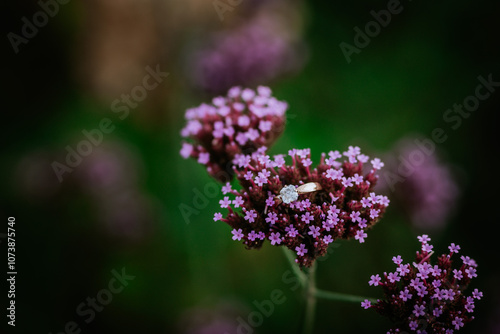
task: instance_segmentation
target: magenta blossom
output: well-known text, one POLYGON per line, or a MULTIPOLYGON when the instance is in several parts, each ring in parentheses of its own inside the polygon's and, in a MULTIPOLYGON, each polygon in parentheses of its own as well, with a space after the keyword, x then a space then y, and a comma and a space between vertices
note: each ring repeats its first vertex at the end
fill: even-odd
MULTIPOLYGON (((181 130, 181 135, 185 138, 190 138, 194 143, 184 142, 180 153, 183 158, 193 157, 201 164, 205 165, 210 175, 223 182, 232 179, 232 161, 236 155, 244 153, 249 154, 261 147, 271 145, 283 131, 285 120, 285 113, 288 107, 286 103, 278 100, 271 96, 271 90, 267 87, 259 86, 256 91, 246 88, 234 87, 230 89, 226 97, 217 97, 213 99, 212 104, 204 104, 186 111, 187 125, 181 130)), ((269 176, 263 172, 255 182, 264 184, 269 176)))
MULTIPOLYGON (((311 168, 311 157, 309 149, 298 150, 294 149, 289 151, 293 163, 287 165, 283 155, 275 155, 272 160, 263 147, 250 155, 237 154, 234 160, 234 172, 241 186, 241 190, 231 190, 230 193, 243 202, 231 208, 225 196, 221 203, 221 208, 229 211, 225 218, 217 219, 228 223, 233 229, 233 234, 242 235, 241 240, 248 248, 260 248, 266 239, 275 246, 285 246, 297 254, 296 262, 301 266, 310 266, 316 258, 325 255, 329 244, 338 239, 347 239, 354 238, 361 243, 365 242, 367 229, 372 227, 382 216, 389 201, 385 196, 379 196, 371 191, 377 180, 376 170, 380 165, 380 161, 366 165, 361 161, 367 161, 368 157, 360 154, 359 149, 351 147, 344 154, 349 160, 337 161, 342 155, 337 151, 322 155, 320 163, 315 168, 311 168), (321 186, 319 190, 298 194, 294 187, 315 182, 321 186), (371 214, 371 210, 377 210, 377 215, 371 214), (355 178, 357 182, 345 182, 355 178)), ((231 188, 226 184, 225 190, 231 188)))
POLYGON ((475 318, 472 314, 475 306, 475 300, 481 299, 483 295, 477 288, 472 293, 472 297, 464 294, 472 278, 477 276, 476 271, 477 266, 474 260, 463 256, 459 259, 453 258, 460 248, 458 245, 453 244, 449 247, 450 253, 441 255, 437 260, 437 264, 431 266, 430 259, 433 253, 429 244, 430 238, 426 235, 418 237, 422 245, 421 251, 417 252, 415 262, 403 264, 400 256, 392 258, 398 267, 394 273, 384 273, 384 280, 380 281, 378 275, 372 275, 369 284, 381 286, 384 292, 385 298, 374 304, 367 304, 365 300, 361 305, 364 309, 373 308, 379 313, 391 319, 395 324, 388 333, 414 332, 429 333, 453 333, 475 318), (452 269, 452 265, 457 260, 459 265, 456 269, 452 269))

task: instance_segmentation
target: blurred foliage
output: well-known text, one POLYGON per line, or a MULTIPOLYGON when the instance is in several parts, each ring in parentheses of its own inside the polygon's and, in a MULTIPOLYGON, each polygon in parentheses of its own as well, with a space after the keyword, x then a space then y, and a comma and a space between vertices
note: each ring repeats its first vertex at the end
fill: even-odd
MULTIPOLYGON (((195 193, 217 185, 199 165, 178 155, 184 110, 211 98, 191 89, 184 74, 186 54, 191 37, 206 29, 219 29, 223 25, 210 3, 201 7, 201 1, 165 2, 152 1, 153 13, 168 29, 160 34, 157 54, 162 69, 170 74, 155 91, 155 102, 139 104, 124 121, 110 110, 111 101, 96 98, 77 74, 79 65, 88 55, 77 47, 84 33, 85 9, 74 1, 61 7, 60 12, 26 45, 22 45, 19 54, 5 50, 3 93, 7 122, 3 121, 1 213, 16 217, 18 278, 17 325, 7 333, 61 332, 68 321, 77 321, 83 333, 159 333, 184 332, 180 320, 191 308, 211 308, 226 302, 242 305, 239 312, 244 319, 255 307, 251 302, 266 300, 274 289, 283 290, 286 299, 255 333, 298 333, 304 307, 301 293, 282 281, 282 276, 289 268, 279 249, 265 245, 261 251, 248 251, 238 242, 231 241, 229 226, 212 221, 221 195, 207 196, 206 204, 186 223, 179 210, 179 204, 193 205, 195 193), (55 198, 42 195, 34 198, 20 187, 19 165, 23 158, 35 152, 64 152, 67 145, 74 147, 83 137, 81 130, 96 128, 103 117, 109 117, 117 128, 103 140, 119 142, 138 157, 138 190, 150 199, 154 219, 150 231, 137 240, 114 234, 102 224, 90 196, 75 184, 62 183, 55 198), (136 278, 87 325, 75 312, 78 305, 107 286, 113 271, 123 268, 136 278)), ((302 72, 271 82, 274 96, 289 103, 287 128, 270 153, 285 153, 290 148, 311 147, 314 162, 322 152, 358 144, 366 154, 381 156, 403 137, 417 133, 429 137, 434 128, 443 127, 450 138, 437 148, 463 172, 463 195, 453 219, 443 233, 432 235, 436 252, 444 252, 451 241, 479 263, 479 277, 471 284, 484 292, 485 298, 476 304, 475 321, 464 328, 463 333, 487 333, 500 303, 498 256, 495 233, 491 231, 496 221, 497 179, 492 159, 497 151, 497 125, 492 118, 500 105, 500 93, 493 93, 456 131, 443 121, 443 112, 474 92, 479 75, 500 79, 500 49, 498 45, 498 3, 487 1, 403 2, 403 13, 393 16, 391 21, 348 65, 338 45, 342 42, 352 43, 355 25, 363 28, 372 18, 369 11, 387 8, 387 1, 335 2, 311 1, 300 5, 305 23, 304 41, 308 48, 308 60, 302 72)), ((362 246, 355 241, 342 242, 318 268, 318 285, 321 289, 377 297, 377 291, 366 284, 371 274, 392 270, 391 256, 399 254, 408 261, 417 249, 416 234, 402 213, 392 206, 362 246)), ((358 304, 318 301, 316 333, 335 331, 339 333, 384 332, 390 325, 373 311, 364 311, 358 304)), ((33 3, 7 3, 6 33, 20 30, 21 18, 40 9, 33 3)), ((247 7, 243 4, 225 15, 231 20, 247 7)), ((7 252, 2 239, 1 252, 7 252)))

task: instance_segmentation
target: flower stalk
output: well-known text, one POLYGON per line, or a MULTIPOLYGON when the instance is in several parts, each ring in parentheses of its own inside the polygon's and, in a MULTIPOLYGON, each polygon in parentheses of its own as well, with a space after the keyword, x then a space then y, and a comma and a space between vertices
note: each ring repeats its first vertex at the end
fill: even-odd
POLYGON ((306 299, 306 304, 305 315, 302 334, 310 334, 313 332, 314 322, 314 317, 317 299, 316 301, 316 288, 315 281, 316 261, 310 268, 307 278, 306 299))

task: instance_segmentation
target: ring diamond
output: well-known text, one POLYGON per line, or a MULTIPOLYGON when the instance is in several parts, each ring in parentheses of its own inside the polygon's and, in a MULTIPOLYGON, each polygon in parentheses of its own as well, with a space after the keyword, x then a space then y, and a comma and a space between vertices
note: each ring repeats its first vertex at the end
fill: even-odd
POLYGON ((283 187, 280 192, 280 197, 283 202, 287 204, 297 200, 299 195, 294 185, 288 185, 284 187, 283 187))
POLYGON ((280 195, 277 197, 286 204, 288 204, 297 200, 300 194, 312 192, 317 191, 322 189, 321 185, 317 182, 310 182, 297 187, 293 185, 288 185, 284 187, 280 190, 280 195))

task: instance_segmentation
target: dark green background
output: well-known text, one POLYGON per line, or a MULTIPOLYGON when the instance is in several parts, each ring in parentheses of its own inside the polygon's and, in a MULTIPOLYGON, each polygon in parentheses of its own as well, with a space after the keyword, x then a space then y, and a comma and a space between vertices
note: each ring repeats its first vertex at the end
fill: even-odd
MULTIPOLYGON (((181 203, 192 205, 194 188, 201 190, 212 181, 200 165, 178 156, 184 110, 208 99, 187 86, 184 70, 185 47, 197 26, 184 27, 173 34, 175 42, 166 61, 170 75, 159 88, 169 92, 159 121, 139 123, 131 117, 119 123, 109 139, 118 139, 137 152, 143 166, 140 181, 141 190, 157 199, 155 220, 150 234, 139 242, 128 242, 110 237, 94 219, 93 206, 77 194, 58 201, 32 203, 16 191, 15 170, 23 156, 39 149, 60 150, 78 140, 82 129, 94 127, 105 116, 116 119, 107 106, 100 104, 84 93, 74 79, 75 40, 79 32, 79 6, 71 2, 16 56, 4 37, 3 115, 2 130, 1 195, 4 232, 8 215, 16 217, 17 243, 17 327, 7 329, 8 333, 57 333, 67 321, 78 320, 84 333, 168 333, 178 331, 182 315, 192 307, 212 307, 228 302, 241 303, 244 317, 255 309, 251 302, 267 299, 275 288, 285 292, 286 299, 255 333, 298 333, 304 305, 299 291, 292 291, 281 279, 288 266, 280 250, 267 244, 259 251, 247 251, 240 243, 232 241, 229 227, 211 219, 218 208, 219 195, 210 199, 209 204, 186 225, 178 208, 181 203), (112 277, 110 270, 123 268, 136 278, 87 326, 75 313, 76 306, 106 286, 112 277)), ((498 221, 498 127, 495 116, 500 104, 500 92, 496 92, 455 131, 442 120, 444 111, 474 92, 479 74, 500 80, 498 36, 500 6, 494 1, 451 1, 437 2, 416 0, 402 2, 404 10, 348 64, 338 46, 342 42, 352 43, 355 26, 363 27, 371 18, 369 11, 386 9, 387 3, 366 1, 348 2, 312 1, 305 4, 303 13, 307 24, 304 38, 309 50, 308 60, 302 72, 271 84, 275 97, 290 104, 286 131, 271 150, 272 154, 285 153, 291 148, 311 147, 315 163, 322 152, 358 144, 366 154, 380 156, 402 138, 417 133, 428 137, 436 126, 445 129, 449 138, 438 148, 447 161, 461 170, 462 195, 457 210, 444 231, 431 236, 437 253, 444 252, 451 241, 460 244, 463 253, 477 260, 479 277, 471 284, 484 292, 485 298, 476 304, 475 321, 465 327, 464 333, 493 333, 491 327, 500 306, 497 229, 498 221)), ((382 291, 367 285, 370 274, 395 270, 390 258, 398 253, 409 262, 417 249, 416 232, 397 208, 389 206, 387 213, 362 245, 355 241, 342 242, 318 268, 318 286, 326 290, 378 297, 382 291)), ((316 333, 384 333, 391 324, 374 312, 362 310, 358 304, 318 301, 316 333)), ((13 4, 3 10, 7 24, 4 33, 19 30, 20 18, 38 9, 35 4, 13 4)), ((7 298, 2 290, 2 310, 7 298)), ((2 239, 1 252, 6 253, 5 243, 2 239)))

